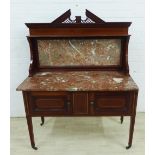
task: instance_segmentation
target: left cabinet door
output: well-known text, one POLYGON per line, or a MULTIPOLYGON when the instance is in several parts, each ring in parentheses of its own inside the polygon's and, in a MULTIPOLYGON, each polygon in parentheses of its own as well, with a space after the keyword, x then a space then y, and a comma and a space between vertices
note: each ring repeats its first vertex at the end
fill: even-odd
POLYGON ((72 97, 71 93, 63 92, 28 92, 28 105, 30 113, 37 116, 42 115, 47 116, 56 115, 54 116, 61 115, 70 115, 72 110, 71 111, 72 101, 72 97))

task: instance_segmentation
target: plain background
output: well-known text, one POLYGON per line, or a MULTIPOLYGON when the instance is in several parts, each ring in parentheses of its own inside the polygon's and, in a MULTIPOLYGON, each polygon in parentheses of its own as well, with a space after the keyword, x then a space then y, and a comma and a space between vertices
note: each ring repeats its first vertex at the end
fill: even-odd
POLYGON ((30 60, 29 47, 26 38, 28 34, 28 28, 23 23, 30 22, 50 22, 52 21, 66 11, 66 10, 71 9, 72 13, 72 18, 73 20, 75 15, 81 15, 84 20, 85 18, 85 9, 89 10, 107 22, 114 21, 118 22, 127 21, 133 22, 128 32, 132 35, 129 44, 129 61, 130 73, 133 78, 139 87, 139 91, 138 104, 137 111, 145 112, 145 91, 144 77, 145 73, 144 60, 145 54, 144 56, 145 45, 144 40, 145 36, 144 31, 144 0, 98 0, 94 1, 90 0, 37 0, 11 0, 11 36, 10 45, 11 49, 10 58, 11 63, 10 64, 11 76, 10 80, 11 84, 10 95, 10 111, 12 117, 21 116, 25 116, 24 108, 23 104, 22 93, 16 91, 16 87, 28 76, 28 71, 30 60))

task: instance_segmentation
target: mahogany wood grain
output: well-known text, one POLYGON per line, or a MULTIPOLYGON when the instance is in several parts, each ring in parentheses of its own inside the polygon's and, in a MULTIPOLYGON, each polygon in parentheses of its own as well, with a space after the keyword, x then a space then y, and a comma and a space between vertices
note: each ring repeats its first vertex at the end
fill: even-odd
POLYGON ((75 114, 79 115, 84 114, 82 115, 88 114, 88 103, 89 105, 88 100, 88 93, 82 92, 76 92, 74 93, 73 94, 73 116, 75 114))

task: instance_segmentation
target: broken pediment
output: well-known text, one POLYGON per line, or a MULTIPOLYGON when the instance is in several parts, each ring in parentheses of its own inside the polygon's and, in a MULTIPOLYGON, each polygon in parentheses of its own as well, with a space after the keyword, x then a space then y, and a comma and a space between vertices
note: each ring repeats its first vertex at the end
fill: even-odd
POLYGON ((50 23, 25 23, 28 28, 44 28, 61 27, 87 27, 85 28, 92 27, 107 27, 128 28, 131 24, 131 22, 106 22, 88 10, 86 8, 85 16, 86 14, 86 18, 84 20, 80 17, 82 16, 75 16, 75 18, 73 21, 71 18, 71 11, 70 9, 68 10, 53 21, 50 23))

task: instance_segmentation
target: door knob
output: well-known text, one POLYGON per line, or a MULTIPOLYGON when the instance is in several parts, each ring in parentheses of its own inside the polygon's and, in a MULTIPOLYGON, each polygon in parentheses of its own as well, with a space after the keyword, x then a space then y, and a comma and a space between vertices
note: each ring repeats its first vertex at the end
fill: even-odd
POLYGON ((93 105, 94 105, 94 101, 91 101, 90 104, 93 105))
POLYGON ((67 101, 67 105, 70 105, 72 103, 69 101, 67 101))

